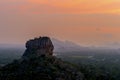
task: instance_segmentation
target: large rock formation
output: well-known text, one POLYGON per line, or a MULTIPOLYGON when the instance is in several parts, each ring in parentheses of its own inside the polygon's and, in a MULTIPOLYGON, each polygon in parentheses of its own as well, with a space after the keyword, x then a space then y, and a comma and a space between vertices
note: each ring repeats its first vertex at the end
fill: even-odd
POLYGON ((48 37, 40 37, 38 38, 32 39, 26 42, 26 49, 23 55, 23 58, 29 58, 35 56, 44 56, 42 55, 46 56, 49 55, 53 55, 53 51, 54 47, 50 38, 48 37))
POLYGON ((54 47, 52 43, 52 42, 49 37, 39 37, 41 38, 36 38, 32 40, 27 41, 26 46, 26 50, 22 57, 22 59, 13 61, 13 62, 5 66, 0 68, 0 80, 83 80, 84 78, 83 74, 82 74, 76 66, 73 66, 73 64, 71 64, 55 57, 56 56, 51 56, 53 55, 53 51, 54 47))

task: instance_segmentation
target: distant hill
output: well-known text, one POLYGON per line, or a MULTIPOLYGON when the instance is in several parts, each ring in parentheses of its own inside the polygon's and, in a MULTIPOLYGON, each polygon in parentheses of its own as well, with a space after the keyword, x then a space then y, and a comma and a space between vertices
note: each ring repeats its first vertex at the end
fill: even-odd
MULTIPOLYGON (((59 52, 63 51, 61 52, 72 51, 77 51, 82 50, 87 48, 88 47, 84 47, 77 44, 73 42, 69 41, 64 41, 57 39, 53 38, 51 39, 55 47, 55 50, 53 51, 57 52, 61 51, 59 52)), ((3 48, 17 48, 22 49, 20 48, 25 49, 25 46, 22 44, 0 44, 0 49, 3 48)))
POLYGON ((55 47, 54 53, 55 52, 66 52, 77 51, 84 50, 88 49, 88 47, 84 47, 72 42, 68 41, 61 41, 57 39, 53 38, 52 37, 52 41, 55 47))
POLYGON ((16 49, 14 48, 21 49, 25 49, 24 45, 20 44, 0 44, 0 49, 9 49, 7 48, 11 49, 9 48, 16 49))
MULTIPOLYGON (((50 39, 52 40, 54 47, 55 47, 54 52, 72 52, 76 51, 74 52, 85 51, 89 51, 93 50, 91 51, 98 50, 108 50, 106 51, 113 50, 117 50, 118 49, 119 51, 119 48, 116 48, 116 46, 120 45, 118 44, 111 44, 108 48, 108 46, 87 46, 89 47, 82 46, 70 41, 64 41, 54 38, 50 39), (112 45, 112 48, 111 46, 112 45)), ((20 49, 25 50, 25 46, 22 44, 0 44, 0 50, 3 49, 7 50, 8 49, 20 49)))
MULTIPOLYGON (((69 41, 63 41, 53 38, 52 37, 52 41, 54 46, 55 47, 54 52, 66 52, 77 51, 84 50, 88 49, 88 47, 84 47, 77 44, 73 42, 69 41)), ((20 44, 0 44, 0 49, 11 49, 9 48, 16 49, 25 49, 24 45, 20 44)))

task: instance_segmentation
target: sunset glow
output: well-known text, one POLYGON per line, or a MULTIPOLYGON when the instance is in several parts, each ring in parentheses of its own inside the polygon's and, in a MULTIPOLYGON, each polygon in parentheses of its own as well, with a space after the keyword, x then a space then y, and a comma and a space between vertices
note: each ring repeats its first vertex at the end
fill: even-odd
MULTIPOLYGON (((29 3, 36 5, 40 5, 45 9, 47 10, 48 9, 52 10, 50 12, 48 11, 49 13, 53 13, 57 12, 61 13, 65 13, 69 14, 67 13, 71 14, 69 13, 73 14, 86 13, 86 14, 91 13, 116 13, 116 14, 120 13, 119 11, 120 9, 120 1, 118 0, 104 0, 106 1, 100 0, 49 0, 51 1, 47 0, 42 1, 40 0, 29 0, 29 3)), ((31 7, 30 5, 29 7, 31 7)))
POLYGON ((88 45, 102 45, 106 43, 107 44, 116 42, 120 44, 120 0, 11 0, 7 1, 5 0, 1 0, 0 3, 0 29, 1 43, 10 43, 8 42, 15 43, 21 43, 23 44, 27 39, 38 36, 42 35, 46 35, 57 38, 63 40, 69 40, 75 42, 79 44, 88 45))

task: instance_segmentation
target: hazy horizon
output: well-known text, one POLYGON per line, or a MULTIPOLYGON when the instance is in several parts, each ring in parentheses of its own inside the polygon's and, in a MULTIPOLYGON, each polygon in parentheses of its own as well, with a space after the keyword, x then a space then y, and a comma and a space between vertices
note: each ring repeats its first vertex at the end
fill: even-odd
POLYGON ((24 44, 26 41, 35 37, 43 36, 47 36, 59 39, 64 41, 66 40, 71 41, 80 45, 103 46, 107 45, 108 46, 113 46, 115 45, 119 47, 120 45, 120 4, 119 6, 120 2, 119 0, 76 0, 50 0, 52 1, 46 0, 11 0, 7 1, 5 0, 1 0, 0 3, 0 30, 0 44, 4 43, 7 44, 24 44))

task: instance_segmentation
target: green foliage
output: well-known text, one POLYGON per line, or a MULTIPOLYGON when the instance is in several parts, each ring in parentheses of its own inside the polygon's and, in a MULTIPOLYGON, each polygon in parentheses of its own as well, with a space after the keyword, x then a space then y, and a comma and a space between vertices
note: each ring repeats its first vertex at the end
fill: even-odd
MULTIPOLYGON (((79 70, 79 72, 81 72, 84 76, 86 79, 84 80, 120 80, 120 75, 119 77, 120 71, 120 54, 117 53, 113 51, 107 51, 109 52, 101 51, 84 51, 86 52, 82 51, 81 52, 77 52, 61 53, 61 55, 56 56, 62 58, 60 59, 53 57, 45 57, 47 58, 42 57, 35 59, 37 58, 32 58, 28 61, 25 61, 25 60, 21 62, 18 60, 16 60, 12 63, 4 67, 5 68, 0 67, 0 76, 3 76, 3 73, 5 76, 5 73, 10 75, 9 76, 5 78, 8 80, 16 80, 16 79, 16 75, 18 79, 17 80, 31 80, 33 76, 31 78, 31 75, 34 75, 34 79, 37 80, 39 80, 39 78, 40 76, 41 78, 40 80, 48 80, 54 79, 57 77, 64 77, 65 74, 68 79, 66 80, 70 80, 69 77, 70 76, 71 76, 70 78, 74 80, 74 75, 70 73, 73 72, 74 72, 75 69, 79 70), (24 76, 21 77, 23 78, 17 76, 15 72, 16 71, 19 73, 24 72, 24 76), (35 67, 38 66, 40 67, 35 67), (73 67, 72 69, 70 68, 73 67), (68 74, 68 76, 66 75, 68 74), (65 61, 62 61, 63 60, 65 61), (46 76, 48 77, 45 77, 46 76)), ((9 64, 12 60, 20 57, 20 54, 16 54, 16 52, 14 52, 11 54, 9 54, 10 51, 5 52, 8 54, 4 55, 6 54, 0 54, 1 58, 0 59, 0 63, 3 64, 3 63, 5 64, 9 62, 9 64), (3 56, 4 58, 4 59, 2 58, 3 56)), ((1 80, 6 80, 4 79, 0 79, 1 80)))
POLYGON ((34 57, 28 60, 18 60, 18 61, 16 60, 12 63, 5 66, 1 68, 0 73, 0 80, 2 79, 3 80, 32 80, 30 79, 39 80, 60 80, 58 79, 63 80, 83 80, 83 75, 79 72, 81 71, 78 71, 76 67, 72 65, 67 63, 68 62, 63 62, 62 60, 55 58, 57 57, 50 56, 46 56, 48 57, 34 57))
POLYGON ((86 79, 87 80, 120 80, 120 75, 119 77, 120 71, 120 54, 114 53, 106 53, 108 54, 98 52, 94 53, 96 52, 93 53, 85 54, 85 52, 83 53, 76 52, 73 54, 74 53, 69 53, 63 54, 57 57, 59 57, 63 59, 63 60, 68 61, 71 63, 73 63, 79 66, 79 70, 83 73, 86 79), (73 57, 73 56, 77 56, 78 57, 73 57), (86 57, 83 57, 84 55, 86 57), (81 55, 82 57, 80 57, 81 55))

